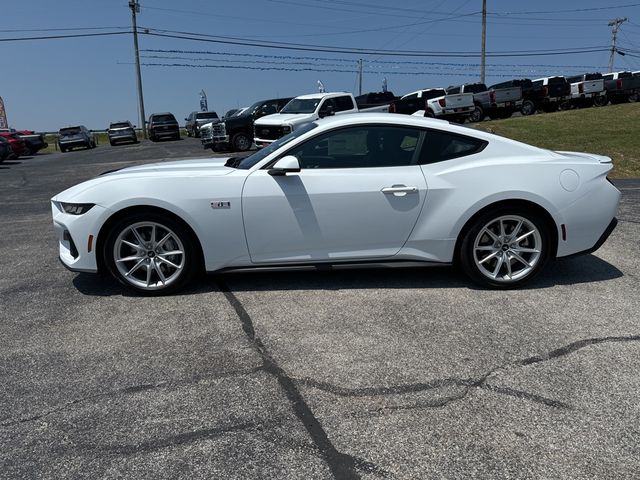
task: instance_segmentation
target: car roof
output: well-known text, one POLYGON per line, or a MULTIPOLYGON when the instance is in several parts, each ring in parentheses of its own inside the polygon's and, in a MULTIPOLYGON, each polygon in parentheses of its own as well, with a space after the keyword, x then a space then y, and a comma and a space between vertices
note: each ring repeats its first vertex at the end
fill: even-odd
POLYGON ((346 92, 327 92, 325 93, 321 93, 307 94, 296 97, 294 98, 301 99, 320 99, 328 97, 347 95, 350 93, 346 92))
POLYGON ((172 116, 174 115, 170 112, 161 112, 157 113, 152 113, 151 116, 168 115, 172 115, 172 116))

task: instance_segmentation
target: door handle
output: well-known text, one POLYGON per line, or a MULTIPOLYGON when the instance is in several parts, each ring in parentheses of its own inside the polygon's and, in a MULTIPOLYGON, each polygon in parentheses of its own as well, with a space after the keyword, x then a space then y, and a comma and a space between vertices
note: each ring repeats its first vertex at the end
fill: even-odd
POLYGON ((419 189, 415 186, 395 185, 390 187, 386 187, 382 188, 381 192, 385 194, 392 194, 395 196, 404 196, 410 193, 417 193, 419 189))

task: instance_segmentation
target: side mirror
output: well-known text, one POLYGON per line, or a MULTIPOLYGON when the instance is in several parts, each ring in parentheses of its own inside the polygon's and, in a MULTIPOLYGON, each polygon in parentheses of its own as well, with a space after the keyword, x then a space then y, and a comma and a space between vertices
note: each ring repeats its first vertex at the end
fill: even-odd
POLYGON ((268 170, 268 174, 272 176, 283 176, 290 173, 300 172, 301 169, 297 157, 292 155, 288 155, 283 157, 276 162, 271 169, 268 170))
POLYGON ((326 107, 321 109, 319 112, 319 117, 322 118, 334 115, 334 110, 332 105, 327 105, 326 107))

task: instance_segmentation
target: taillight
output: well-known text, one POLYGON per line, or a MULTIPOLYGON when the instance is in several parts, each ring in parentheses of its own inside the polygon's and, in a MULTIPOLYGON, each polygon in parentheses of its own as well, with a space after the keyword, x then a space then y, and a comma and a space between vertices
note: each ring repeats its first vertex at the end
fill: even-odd
POLYGON ((396 106, 394 102, 393 102, 389 104, 389 113, 396 113, 396 106))
POLYGON ((492 103, 496 103, 496 94, 493 90, 489 92, 489 96, 491 104, 492 103))
POLYGON ((616 83, 616 88, 618 89, 622 89, 622 83, 623 83, 621 79, 618 79, 616 83))
POLYGON ((544 86, 542 90, 542 93, 544 97, 545 97, 549 95, 549 91, 547 86, 544 86))
POLYGON ((446 107, 446 98, 442 98, 438 100, 439 105, 443 108, 446 107))

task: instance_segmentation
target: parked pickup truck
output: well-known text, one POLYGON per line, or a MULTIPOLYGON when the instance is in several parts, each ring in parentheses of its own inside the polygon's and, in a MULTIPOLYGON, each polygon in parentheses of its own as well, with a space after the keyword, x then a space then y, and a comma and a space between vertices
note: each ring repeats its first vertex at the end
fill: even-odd
POLYGON ((508 118, 517 110, 521 108, 523 100, 522 87, 513 87, 497 88, 488 89, 484 83, 474 83, 472 84, 465 84, 458 86, 452 86, 447 88, 447 94, 471 93, 473 96, 475 108, 473 112, 469 117, 470 122, 477 122, 482 121, 487 115, 491 118, 508 118))
POLYGON ((210 148, 213 150, 218 150, 225 147, 229 147, 233 151, 245 151, 250 149, 253 143, 253 127, 255 120, 265 116, 279 112, 292 98, 287 98, 262 100, 255 103, 240 114, 224 118, 220 123, 209 123, 200 127, 201 142, 204 148, 210 148))
POLYGON ((607 92, 607 96, 612 104, 624 103, 637 97, 638 92, 640 92, 640 77, 629 71, 623 71, 621 72, 616 72, 603 75, 605 88, 607 92))
POLYGON ((385 112, 389 111, 388 103, 364 109, 359 109, 352 94, 344 92, 332 92, 330 93, 319 93, 304 95, 294 98, 278 113, 265 116, 255 122, 254 127, 254 142, 258 148, 265 147, 281 137, 302 126, 324 117, 333 115, 364 112, 385 112))
POLYGON ((536 97, 538 101, 535 108, 548 112, 553 112, 562 109, 568 108, 571 97, 571 87, 564 76, 556 76, 552 77, 545 77, 538 79, 532 81, 533 87, 538 93, 536 97))
POLYGON ((604 82, 603 75, 599 73, 587 73, 585 74, 567 77, 567 81, 571 86, 571 105, 576 107, 593 106, 605 106, 608 102, 604 82))
POLYGON ((448 94, 443 88, 432 88, 430 89, 425 89, 410 93, 391 103, 389 107, 389 112, 413 115, 415 113, 419 111, 424 111, 424 116, 429 117, 445 119, 450 119, 462 123, 475 109, 473 94, 469 93, 453 94, 448 94))

